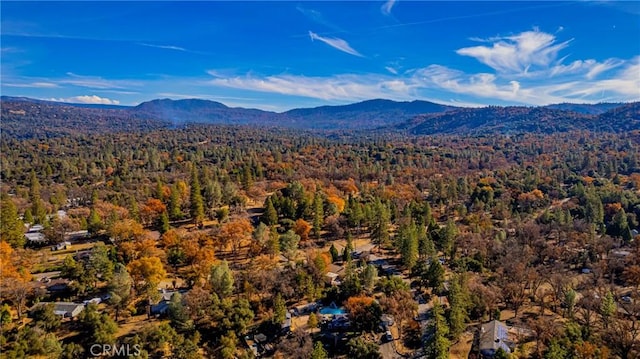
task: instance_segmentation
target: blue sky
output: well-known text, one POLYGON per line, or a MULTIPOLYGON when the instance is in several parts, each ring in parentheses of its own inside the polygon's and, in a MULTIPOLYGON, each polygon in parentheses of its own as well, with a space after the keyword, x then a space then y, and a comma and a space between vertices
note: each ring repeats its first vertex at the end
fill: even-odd
POLYGON ((348 103, 375 98, 406 100, 418 99, 463 106, 488 105, 540 105, 562 102, 582 103, 640 101, 640 1, 525 2, 521 1, 472 2, 392 1, 373 2, 81 2, 1 2, 1 94, 70 102, 133 105, 156 98, 206 98, 230 105, 280 111, 298 107, 348 103))

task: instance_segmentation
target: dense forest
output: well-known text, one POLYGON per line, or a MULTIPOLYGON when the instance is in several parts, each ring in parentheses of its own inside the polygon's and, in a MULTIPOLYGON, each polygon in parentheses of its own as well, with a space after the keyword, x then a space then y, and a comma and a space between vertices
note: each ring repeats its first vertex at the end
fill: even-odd
MULTIPOLYGON (((14 116, 26 116, 19 107, 2 107, 0 261, 2 269, 0 347, 4 357, 80 358, 97 356, 94 346, 131 349, 138 356, 152 358, 330 358, 390 358, 394 356, 436 358, 636 358, 640 357, 640 135, 637 103, 569 117, 558 109, 492 108, 420 115, 399 131, 377 131, 336 134, 277 128, 191 124, 176 127, 145 117, 123 118, 112 109, 54 107, 28 103, 45 111, 65 111, 76 120, 91 110, 101 121, 90 123, 64 118, 52 131, 31 121, 19 122, 14 116), (489 355, 485 350, 485 323, 508 326, 509 334, 489 355), (456 132, 455 128, 471 127, 480 116, 485 130, 456 132), (519 131, 489 129, 510 125, 502 120, 506 115, 517 123, 519 131), (23 136, 28 123, 36 127, 33 136, 23 136), (460 122, 440 132, 436 124, 460 122), (613 116, 627 120, 601 122, 613 116)), ((114 357, 124 357, 123 352, 107 352, 114 357)))

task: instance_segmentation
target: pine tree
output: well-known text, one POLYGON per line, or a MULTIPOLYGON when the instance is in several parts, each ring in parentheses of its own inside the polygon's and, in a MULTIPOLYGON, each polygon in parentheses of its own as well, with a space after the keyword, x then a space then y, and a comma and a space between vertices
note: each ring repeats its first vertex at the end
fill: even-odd
POLYGON ((320 341, 316 341, 318 342, 315 342, 313 350, 311 354, 311 359, 326 359, 328 358, 328 354, 326 350, 323 347, 322 343, 320 341))
POLYGON ((332 258, 332 262, 336 262, 340 260, 340 254, 332 242, 330 249, 329 248, 329 253, 330 253, 332 258))
POLYGON ((170 230, 170 226, 169 217, 167 213, 167 211, 163 211, 158 220, 159 220, 159 228, 158 228, 160 233, 163 234, 170 230))
POLYGON ((129 208, 129 213, 132 219, 137 220, 135 221, 140 221, 140 217, 138 205, 137 201, 135 197, 136 196, 131 195, 128 200, 129 208))
POLYGON ((410 270, 414 267, 417 261, 419 252, 418 249, 418 230, 413 220, 408 224, 402 224, 396 239, 396 246, 400 252, 403 264, 410 270))
POLYGON ((253 184, 253 176, 251 168, 249 164, 245 164, 243 167, 241 177, 241 182, 244 189, 246 190, 250 189, 253 184))
POLYGON ((41 224, 45 222, 46 218, 46 211, 40 195, 40 191, 41 187, 39 183, 38 179, 34 171, 32 170, 30 178, 30 191, 29 193, 31 205, 31 212, 34 217, 34 221, 41 224))
POLYGON ((374 217, 372 223, 372 227, 371 236, 372 242, 378 246, 379 248, 387 244, 389 241, 390 235, 389 237, 390 214, 388 208, 378 199, 374 206, 374 217))
POLYGON ((97 233, 99 230, 103 229, 104 226, 100 217, 96 210, 92 207, 89 216, 87 220, 87 227, 89 232, 93 234, 97 233))
POLYGON ((320 233, 324 219, 323 200, 319 193, 316 193, 314 200, 314 206, 313 204, 314 209, 313 228, 314 236, 318 239, 320 239, 320 233))
POLYGON ((286 306, 285 302, 280 293, 278 293, 275 297, 273 301, 273 314, 272 323, 273 323, 278 325, 283 323, 285 319, 286 313, 286 306))
POLYGON ((428 358, 439 359, 449 359, 449 351, 450 343, 447 337, 449 333, 449 329, 447 326, 444 316, 444 311, 438 300, 435 301, 432 311, 433 318, 429 327, 431 334, 425 345, 425 352, 428 358))
POLYGON ((197 168, 193 164, 191 172, 191 188, 190 195, 191 209, 190 213, 194 223, 200 224, 204 219, 204 208, 197 168))
POLYGON ((612 317, 615 313, 617 306, 615 302, 613 293, 609 290, 604 297, 601 304, 600 311, 605 328, 607 328, 610 323, 612 317))
POLYGON ((28 208, 25 210, 24 217, 24 222, 29 224, 33 224, 34 223, 34 219, 30 208, 28 208))
POLYGON ((278 215, 271 199, 271 197, 268 197, 265 203, 265 211, 262 217, 262 221, 266 224, 270 226, 276 225, 278 222, 278 215))
POLYGON ((233 274, 228 265, 227 261, 224 261, 219 264, 213 266, 211 270, 209 282, 211 286, 213 292, 219 296, 217 297, 223 298, 228 296, 233 293, 234 285, 234 278, 233 274))
POLYGON ((456 342, 466 327, 465 322, 467 318, 467 310, 470 304, 470 299, 468 291, 466 288, 466 283, 462 275, 456 275, 450 282, 448 298, 450 306, 448 321, 450 330, 450 338, 456 342))
POLYGON ((0 239, 7 242, 13 247, 23 247, 25 243, 24 230, 24 224, 19 220, 17 208, 9 196, 3 193, 0 197, 0 239))
POLYGON ((177 220, 181 219, 182 215, 181 209, 180 194, 179 190, 176 185, 171 187, 170 201, 169 199, 168 217, 172 220, 177 220))

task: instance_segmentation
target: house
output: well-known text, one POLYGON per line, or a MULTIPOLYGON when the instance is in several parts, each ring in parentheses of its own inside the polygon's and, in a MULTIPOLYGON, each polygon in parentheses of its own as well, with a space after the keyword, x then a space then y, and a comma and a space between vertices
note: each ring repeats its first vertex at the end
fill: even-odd
POLYGON ((291 332, 292 322, 292 316, 290 312, 286 312, 285 320, 283 322, 281 326, 282 331, 283 333, 287 333, 291 332))
MULTIPOLYGON (((81 313, 85 309, 85 305, 81 303, 63 302, 54 302, 54 314, 55 314, 64 318, 74 318, 81 313)), ((31 309, 33 310, 41 306, 51 304, 50 302, 41 302, 37 304, 31 309)))
POLYGON ((28 232, 31 233, 39 232, 43 230, 44 230, 44 226, 39 224, 35 224, 30 226, 28 232))
POLYGON ((330 264, 327 269, 327 273, 325 275, 325 280, 327 284, 333 285, 337 285, 341 284, 339 279, 344 275, 345 270, 344 266, 334 264, 330 264))
POLYGON ((303 315, 309 313, 315 312, 318 308, 318 306, 319 306, 317 302, 310 302, 312 303, 302 304, 304 305, 299 305, 293 308, 293 314, 297 316, 303 315))
POLYGON ((335 316, 328 324, 328 329, 332 331, 344 331, 348 330, 351 326, 351 323, 349 319, 346 315, 341 315, 339 316, 335 316))
POLYGON ((173 295, 177 293, 182 294, 186 291, 167 291, 163 289, 161 292, 161 296, 159 300, 156 304, 152 304, 150 307, 150 311, 151 315, 162 315, 167 314, 169 308, 169 304, 173 295))
POLYGON ((89 237, 90 236, 88 231, 86 230, 82 230, 78 231, 74 231, 65 233, 64 237, 66 241, 78 241, 89 237))
POLYGON ((479 337, 479 347, 481 358, 492 358, 500 347, 507 353, 511 352, 510 346, 511 342, 508 339, 508 329, 505 324, 497 320, 492 321, 481 325, 479 337))
POLYGON ((39 232, 28 232, 24 235, 28 244, 43 244, 47 242, 47 240, 44 234, 39 232))
POLYGON ((338 274, 331 272, 329 272, 325 274, 325 282, 330 285, 335 286, 339 285, 342 282, 340 282, 338 274))
POLYGON ((27 241, 27 243, 32 244, 43 244, 47 242, 45 235, 40 232, 45 228, 41 225, 33 225, 29 227, 28 226, 28 230, 25 234, 25 237, 27 241))
POLYGON ((45 283, 47 283, 46 288, 47 292, 53 293, 57 293, 64 292, 68 290, 69 290, 69 285, 71 282, 70 280, 62 278, 58 278, 52 279, 47 278, 46 280, 45 278, 45 283))

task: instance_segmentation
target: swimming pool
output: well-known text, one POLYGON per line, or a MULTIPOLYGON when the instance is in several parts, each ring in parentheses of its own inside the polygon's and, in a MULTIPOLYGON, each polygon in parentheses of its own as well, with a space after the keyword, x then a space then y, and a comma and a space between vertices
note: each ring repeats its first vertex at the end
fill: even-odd
POLYGON ((319 310, 319 313, 325 315, 342 315, 346 314, 346 310, 344 308, 324 307, 319 310))

